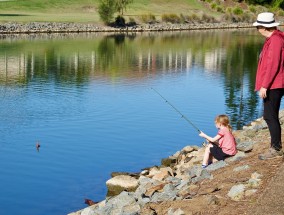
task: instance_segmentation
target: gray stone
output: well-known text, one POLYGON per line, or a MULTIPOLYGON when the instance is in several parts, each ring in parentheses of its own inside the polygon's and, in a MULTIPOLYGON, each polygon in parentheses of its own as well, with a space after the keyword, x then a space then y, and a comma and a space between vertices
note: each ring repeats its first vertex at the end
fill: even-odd
POLYGON ((244 152, 247 152, 245 153, 252 151, 253 147, 253 146, 255 143, 251 141, 247 141, 249 142, 242 142, 237 144, 237 150, 244 152))
POLYGON ((267 127, 267 122, 266 124, 265 120, 261 119, 258 119, 254 121, 251 123, 251 129, 258 131, 259 130, 266 129, 267 127))
POLYGON ((188 173, 191 178, 198 177, 201 175, 202 170, 203 170, 201 166, 194 165, 193 167, 188 170, 188 173))
POLYGON ((244 166, 240 166, 233 169, 233 171, 241 171, 249 169, 251 167, 248 165, 242 165, 244 166))
POLYGON ((231 162, 238 161, 245 157, 246 156, 245 152, 239 151, 238 150, 237 154, 231 157, 226 159, 227 162, 231 162))
POLYGON ((244 130, 243 133, 243 135, 251 138, 257 135, 256 134, 257 131, 250 129, 246 130, 244 130))
POLYGON ((103 213, 100 212, 100 208, 103 208, 105 205, 106 200, 105 202, 105 200, 95 205, 92 205, 82 210, 80 214, 77 215, 99 215, 103 213))
POLYGON ((150 202, 150 197, 146 196, 145 195, 146 192, 148 188, 159 185, 162 183, 152 179, 147 177, 141 176, 139 179, 139 184, 140 184, 134 193, 134 197, 137 199, 137 203, 142 207, 147 203, 150 202))
POLYGON ((229 197, 233 200, 237 201, 243 198, 245 193, 245 185, 241 184, 237 185, 236 185, 231 188, 228 194, 229 197))
POLYGON ((260 118, 256 120, 251 122, 249 125, 243 126, 243 130, 251 130, 258 131, 264 129, 268 128, 267 127, 267 124, 263 118, 260 118))
POLYGON ((143 185, 143 186, 150 183, 154 185, 157 185, 161 183, 162 182, 160 182, 157 180, 155 180, 151 178, 143 176, 140 176, 140 178, 138 180, 139 185, 143 185))
POLYGON ((172 177, 174 176, 170 176, 168 177, 163 181, 168 182, 172 184, 176 187, 180 185, 182 181, 180 178, 172 177))
POLYGON ((197 183, 199 181, 206 179, 213 179, 213 177, 207 170, 203 169, 202 168, 200 175, 200 176, 193 178, 191 180, 192 183, 197 183))
POLYGON ((191 181, 192 180, 186 179, 188 180, 184 179, 186 180, 181 180, 180 184, 177 186, 176 187, 177 190, 181 190, 184 189, 184 188, 189 186, 191 181))
POLYGON ((224 167, 228 165, 225 161, 218 161, 214 163, 213 163, 207 167, 206 168, 207 171, 213 171, 224 167))
POLYGON ((103 207, 101 207, 94 211, 95 212, 99 214, 103 214, 108 215, 108 214, 113 215, 123 215, 121 214, 127 215, 123 212, 128 210, 128 214, 130 214, 134 215, 139 214, 140 207, 137 202, 135 198, 133 193, 129 193, 124 191, 118 195, 107 200, 105 206, 103 207), (139 211, 138 209, 139 207, 139 211))
POLYGON ((168 211, 167 215, 185 215, 185 212, 181 209, 179 208, 175 210, 176 209, 170 208, 168 211))
POLYGON ((151 199, 152 200, 150 201, 155 203, 164 201, 175 200, 177 196, 177 191, 173 185, 171 184, 166 184, 162 192, 155 192, 153 195, 151 199))
POLYGON ((250 178, 252 179, 249 179, 248 183, 248 187, 253 188, 258 188, 261 183, 261 179, 256 179, 250 178))
POLYGON ((96 209, 90 207, 86 207, 88 208, 83 209, 81 213, 79 214, 82 215, 99 215, 98 211, 96 211, 96 209))
POLYGON ((254 179, 261 179, 262 177, 262 175, 256 172, 254 172, 253 174, 252 172, 251 178, 254 179))
POLYGON ((135 205, 127 205, 122 208, 122 211, 120 215, 138 215, 141 213, 139 213, 141 209, 141 207, 137 204, 133 204, 135 205))
POLYGON ((136 190, 134 193, 134 197, 137 201, 138 204, 142 207, 149 202, 150 202, 150 198, 146 196, 145 195, 146 190, 147 192, 146 187, 146 185, 140 185, 136 190))

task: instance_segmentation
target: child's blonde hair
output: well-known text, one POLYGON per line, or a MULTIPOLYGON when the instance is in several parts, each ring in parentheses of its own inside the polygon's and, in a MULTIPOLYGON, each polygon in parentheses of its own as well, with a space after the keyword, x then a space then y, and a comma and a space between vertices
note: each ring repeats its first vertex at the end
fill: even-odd
POLYGON ((230 132, 232 132, 232 128, 230 124, 229 117, 226 115, 223 114, 221 115, 216 116, 215 121, 215 123, 219 123, 225 127, 226 127, 228 128, 230 132))

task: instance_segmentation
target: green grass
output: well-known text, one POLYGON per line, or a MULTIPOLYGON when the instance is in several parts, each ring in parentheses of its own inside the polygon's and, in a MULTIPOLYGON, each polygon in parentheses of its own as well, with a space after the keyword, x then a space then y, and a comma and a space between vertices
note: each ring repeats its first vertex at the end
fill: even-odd
MULTIPOLYGON (((24 0, 2 1, 0 0, 0 22, 7 22, 11 21, 22 22, 32 22, 36 21, 41 22, 71 22, 94 23, 101 23, 97 11, 99 0, 24 0)), ((159 19, 164 14, 170 13, 180 15, 180 14, 189 15, 193 13, 200 13, 204 10, 204 6, 197 0, 134 0, 132 4, 129 5, 124 15, 136 18, 149 13, 154 14, 159 19)))

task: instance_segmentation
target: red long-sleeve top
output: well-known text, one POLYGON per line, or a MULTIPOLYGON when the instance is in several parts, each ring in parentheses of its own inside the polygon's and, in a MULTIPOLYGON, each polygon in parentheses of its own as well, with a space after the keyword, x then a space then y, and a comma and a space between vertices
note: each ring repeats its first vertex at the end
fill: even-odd
POLYGON ((261 54, 259 59, 256 78, 255 89, 257 92, 262 87, 267 89, 271 89, 284 88, 284 33, 276 29, 271 36, 265 40, 261 54))

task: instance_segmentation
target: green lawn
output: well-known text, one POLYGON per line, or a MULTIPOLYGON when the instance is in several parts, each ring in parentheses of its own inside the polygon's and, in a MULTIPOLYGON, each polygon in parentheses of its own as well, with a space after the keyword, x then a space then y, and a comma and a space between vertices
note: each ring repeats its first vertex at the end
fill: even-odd
MULTIPOLYGON (((99 0, 18 0, 6 1, 0 0, 0 22, 6 22, 10 21, 23 22, 43 21, 50 22, 82 22, 101 23, 97 11, 99 0)), ((178 14, 190 15, 193 13, 200 13, 204 8, 201 3, 197 0, 135 0, 129 6, 124 14, 126 17, 130 16, 138 19, 140 15, 151 14, 157 16, 157 20, 163 14, 178 14)))

